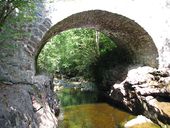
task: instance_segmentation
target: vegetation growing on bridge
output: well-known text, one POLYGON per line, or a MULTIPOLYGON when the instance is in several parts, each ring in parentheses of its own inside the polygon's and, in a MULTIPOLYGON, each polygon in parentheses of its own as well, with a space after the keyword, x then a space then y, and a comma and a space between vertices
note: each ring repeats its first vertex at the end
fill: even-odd
POLYGON ((51 39, 45 46, 42 50, 39 56, 38 61, 39 70, 45 69, 46 71, 51 72, 57 71, 58 72, 72 77, 77 75, 80 76, 90 77, 92 72, 90 71, 92 71, 91 67, 95 65, 95 64, 99 58, 99 57, 103 56, 108 52, 115 48, 116 48, 116 46, 114 42, 108 37, 104 35, 104 34, 92 29, 84 29, 80 28, 78 29, 74 29, 63 32, 56 36, 51 39))

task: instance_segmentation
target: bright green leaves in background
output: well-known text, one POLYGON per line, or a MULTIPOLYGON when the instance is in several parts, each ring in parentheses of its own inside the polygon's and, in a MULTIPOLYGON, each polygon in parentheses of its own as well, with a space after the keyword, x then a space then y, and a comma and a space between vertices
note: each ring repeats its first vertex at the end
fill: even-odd
POLYGON ((77 29, 72 29, 61 33, 54 37, 45 45, 40 54, 38 60, 38 69, 41 70, 45 70, 51 73, 58 72, 62 74, 64 74, 71 77, 74 76, 83 76, 87 78, 91 76, 91 66, 96 64, 95 63, 99 57, 105 54, 109 51, 110 51, 116 47, 115 43, 108 37, 104 35, 104 34, 92 29, 84 29, 81 28, 77 29))
POLYGON ((0 32, 4 32, 1 34, 0 35, 0 41, 12 39, 14 39, 22 36, 23 33, 22 28, 24 24, 24 23, 28 22, 36 18, 38 12, 36 11, 38 7, 39 7, 37 3, 39 2, 39 3, 43 0, 0 0, 0 32))

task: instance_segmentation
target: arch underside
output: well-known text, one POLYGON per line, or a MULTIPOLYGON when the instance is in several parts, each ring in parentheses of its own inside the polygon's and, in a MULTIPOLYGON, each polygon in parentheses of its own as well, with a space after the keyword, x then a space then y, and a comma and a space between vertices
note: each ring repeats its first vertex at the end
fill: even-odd
POLYGON ((116 43, 120 50, 122 52, 126 51, 125 54, 121 54, 126 56, 127 52, 130 55, 129 58, 133 64, 138 65, 138 64, 143 65, 147 65, 153 67, 157 67, 158 63, 157 59, 158 55, 157 49, 152 39, 148 33, 139 25, 134 21, 126 17, 120 15, 105 11, 97 10, 92 10, 88 11, 82 12, 75 14, 74 14, 59 22, 50 28, 50 29, 44 36, 40 43, 40 47, 36 50, 35 56, 36 60, 41 50, 48 40, 52 37, 63 31, 74 28, 93 28, 107 35, 108 36, 116 43))

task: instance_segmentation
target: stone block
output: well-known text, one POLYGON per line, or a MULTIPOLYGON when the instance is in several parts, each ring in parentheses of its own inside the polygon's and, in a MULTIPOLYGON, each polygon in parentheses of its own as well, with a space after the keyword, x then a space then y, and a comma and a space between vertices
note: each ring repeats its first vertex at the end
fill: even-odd
POLYGON ((37 45, 39 41, 40 43, 40 39, 37 37, 33 35, 32 35, 30 39, 33 43, 34 42, 35 45, 37 42, 37 45))
POLYGON ((45 24, 45 27, 49 29, 51 27, 51 23, 50 19, 46 18, 43 23, 44 26, 45 24))
POLYGON ((42 32, 46 32, 48 30, 45 26, 41 25, 39 25, 39 28, 42 32))

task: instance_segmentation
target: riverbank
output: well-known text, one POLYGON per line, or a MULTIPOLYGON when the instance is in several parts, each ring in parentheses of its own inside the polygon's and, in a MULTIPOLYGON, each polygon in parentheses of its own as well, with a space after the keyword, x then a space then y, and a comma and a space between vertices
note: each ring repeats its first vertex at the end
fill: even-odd
POLYGON ((109 95, 112 98, 113 102, 117 102, 122 103, 122 105, 126 110, 131 112, 135 114, 141 114, 152 120, 155 123, 163 127, 165 127, 163 126, 169 127, 170 121, 170 114, 169 110, 170 98, 170 70, 166 69, 156 69, 149 67, 139 67, 135 69, 131 69, 128 73, 126 78, 123 82, 116 84, 113 85, 109 95))

